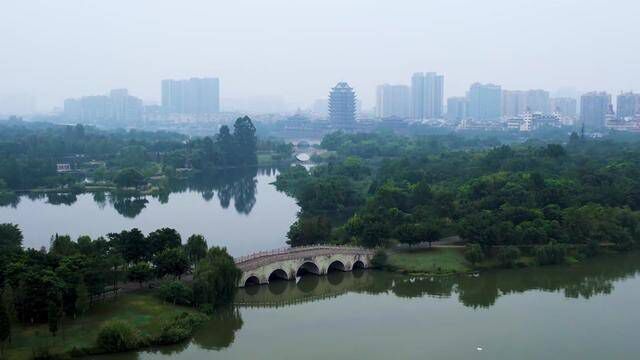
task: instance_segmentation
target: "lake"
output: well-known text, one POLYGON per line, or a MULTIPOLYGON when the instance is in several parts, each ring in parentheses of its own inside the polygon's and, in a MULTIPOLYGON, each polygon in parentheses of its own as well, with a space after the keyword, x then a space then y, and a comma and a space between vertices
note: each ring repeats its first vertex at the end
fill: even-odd
POLYGON ((219 311, 213 319, 199 330, 190 342, 179 346, 165 347, 157 350, 106 356, 104 360, 217 359, 538 359, 637 359, 640 347, 635 335, 640 318, 637 305, 640 300, 640 253, 598 258, 578 265, 488 272, 477 276, 429 277, 415 278, 377 271, 363 271, 352 273, 331 273, 325 277, 305 276, 299 280, 241 289, 237 295, 235 307, 219 311))
POLYGON ((158 196, 133 196, 105 193, 87 193, 78 195, 60 194, 36 194, 22 195, 9 205, 0 207, 0 222, 18 223, 24 235, 24 246, 38 248, 49 245, 51 236, 56 233, 71 235, 74 239, 81 235, 96 237, 136 227, 147 233, 163 227, 175 228, 184 239, 195 233, 204 235, 210 245, 225 246, 234 257, 285 246, 286 234, 291 224, 295 221, 298 208, 295 200, 276 190, 272 183, 276 179, 277 169, 248 169, 234 169, 206 175, 181 183, 172 184, 171 193, 158 196))

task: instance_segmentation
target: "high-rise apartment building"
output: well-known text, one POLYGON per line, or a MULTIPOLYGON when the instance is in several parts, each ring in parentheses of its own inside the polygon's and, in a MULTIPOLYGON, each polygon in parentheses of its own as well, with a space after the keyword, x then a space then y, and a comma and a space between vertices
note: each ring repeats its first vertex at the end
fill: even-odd
POLYGON ((189 114, 207 114, 218 113, 220 110, 219 78, 192 78, 185 80, 163 80, 161 84, 162 92, 162 108, 166 113, 189 114))
POLYGON ((502 111, 502 91, 500 85, 473 83, 467 95, 468 105, 468 116, 477 121, 486 121, 497 120, 501 117, 502 111))
POLYGON ((550 105, 552 113, 557 113, 563 117, 569 118, 576 119, 577 115, 577 101, 575 98, 565 97, 558 98, 550 98, 550 105))
POLYGON ((522 91, 506 90, 502 90, 502 116, 514 117, 523 114, 527 109, 527 99, 526 92, 522 91))
POLYGON ((444 90, 444 76, 431 72, 426 73, 416 73, 412 76, 411 85, 411 117, 418 119, 426 119, 441 118, 443 114, 444 90))
POLYGON ((410 116, 411 102, 411 90, 409 86, 403 85, 393 85, 386 84, 377 86, 376 97, 376 116, 379 118, 388 118, 392 117, 401 118, 406 118, 410 116))
POLYGON ((550 113, 550 96, 548 91, 538 89, 536 90, 530 90, 526 91, 526 106, 529 111, 534 112, 539 112, 545 114, 550 113))
POLYGON ((521 91, 503 90, 502 95, 502 115, 512 117, 521 115, 528 111, 532 112, 549 113, 551 112, 549 92, 542 90, 533 90, 521 91))
POLYGON ((617 96, 617 105, 616 109, 617 117, 620 119, 635 118, 636 114, 640 114, 640 94, 635 94, 632 92, 624 93, 617 96))
POLYGON ((341 127, 348 127, 355 124, 356 108, 356 95, 352 88, 345 82, 341 82, 331 89, 329 96, 329 120, 333 125, 341 127))
POLYGON ((66 99, 64 102, 64 115, 68 120, 92 123, 116 122, 123 123, 137 121, 142 119, 143 113, 143 105, 142 100, 129 94, 127 89, 116 89, 111 91, 109 95, 89 96, 82 97, 78 99, 66 99))
POLYGON ((451 122, 458 122, 463 120, 467 115, 467 99, 464 97, 451 97, 447 99, 447 119, 451 122))
POLYGON ((581 96, 580 115, 580 123, 589 129, 600 129, 605 127, 605 121, 611 102, 611 95, 605 92, 590 92, 581 96))

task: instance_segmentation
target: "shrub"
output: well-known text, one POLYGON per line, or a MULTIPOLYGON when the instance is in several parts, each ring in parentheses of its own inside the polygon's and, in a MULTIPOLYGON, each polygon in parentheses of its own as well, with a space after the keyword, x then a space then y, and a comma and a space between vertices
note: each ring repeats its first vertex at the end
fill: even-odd
POLYGON ((120 320, 112 320, 105 323, 99 331, 97 339, 97 346, 109 352, 116 352, 130 350, 134 349, 139 346, 141 340, 138 331, 128 322, 120 320))
POLYGON ((499 262, 501 266, 506 267, 512 267, 521 254, 519 249, 515 246, 506 246, 502 247, 498 250, 497 257, 499 262))
POLYGON ((158 296, 164 301, 179 305, 191 305, 193 302, 193 293, 192 289, 183 283, 179 281, 169 281, 161 284, 158 290, 158 296))
POLYGON ((384 250, 380 249, 375 252, 375 253, 371 260, 371 265, 375 268, 380 268, 384 267, 387 263, 388 257, 387 253, 384 250))
POLYGON ((536 248, 536 258, 537 262, 541 265, 547 265, 560 264, 564 262, 566 254, 566 246, 561 244, 549 243, 550 244, 540 246, 536 248))
POLYGON ((165 345, 178 343, 187 340, 192 334, 195 328, 208 319, 207 317, 201 314, 189 314, 185 312, 175 317, 173 320, 162 325, 160 336, 156 340, 157 345, 165 345))

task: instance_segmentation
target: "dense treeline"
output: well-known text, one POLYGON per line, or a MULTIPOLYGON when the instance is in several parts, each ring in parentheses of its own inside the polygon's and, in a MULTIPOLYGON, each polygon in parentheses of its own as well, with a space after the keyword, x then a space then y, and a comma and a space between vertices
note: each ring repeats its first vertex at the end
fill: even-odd
POLYGON ((132 187, 142 185, 150 177, 162 175, 175 176, 177 169, 207 170, 222 167, 256 165, 258 148, 264 151, 272 151, 284 158, 290 155, 291 147, 278 142, 269 141, 259 144, 255 134, 255 128, 250 118, 243 117, 236 120, 232 129, 225 125, 220 128, 217 136, 190 139, 180 134, 164 132, 149 132, 132 130, 104 131, 92 127, 33 124, 23 122, 0 124, 0 196, 10 190, 46 187, 77 186, 88 177, 92 180, 115 184, 122 187, 132 187), (56 164, 71 164, 71 171, 58 174, 56 164))
POLYGON ((173 303, 198 307, 206 310, 230 302, 240 275, 233 259, 224 248, 213 247, 209 249, 203 235, 191 235, 184 244, 180 234, 173 229, 163 228, 145 235, 137 229, 125 230, 95 239, 83 235, 74 241, 68 236, 56 235, 52 237, 49 249, 22 249, 22 231, 14 224, 0 224, 0 274, 1 294, 0 319, 5 313, 11 321, 26 324, 49 323, 49 329, 54 336, 63 318, 75 318, 87 312, 95 301, 120 289, 131 289, 131 283, 143 284, 153 280, 160 280, 158 294, 165 300, 173 303), (193 287, 177 280, 186 274, 193 274, 193 287))
MULTIPOLYGON (((532 143, 492 146, 450 136, 439 136, 407 138, 362 134, 350 135, 338 133, 326 137, 321 145, 334 153, 325 157, 327 162, 314 168, 308 173, 298 166, 278 177, 277 185, 297 198, 303 212, 288 234, 293 245, 320 242, 356 243, 368 246, 383 245, 393 239, 410 244, 426 241, 434 241, 445 235, 459 235, 472 242, 480 244, 485 251, 495 245, 590 244, 612 244, 619 248, 631 248, 640 238, 640 142, 584 139, 573 133, 565 145, 557 144, 532 143), (331 210, 350 209, 348 221, 337 221, 330 216, 331 210)), ((540 257, 554 262, 554 253, 562 252, 562 246, 542 247, 540 257)), ((504 251, 504 258, 517 255, 510 249, 504 251)))

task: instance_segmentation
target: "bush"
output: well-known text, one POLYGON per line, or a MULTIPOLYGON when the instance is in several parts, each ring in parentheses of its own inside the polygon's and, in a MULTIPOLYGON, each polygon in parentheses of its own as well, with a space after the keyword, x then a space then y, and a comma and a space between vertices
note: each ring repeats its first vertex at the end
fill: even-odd
POLYGON ((566 246, 561 244, 549 243, 550 244, 540 246, 536 248, 536 258, 537 262, 541 265, 549 265, 560 264, 565 261, 566 252, 566 246))
POLYGON ((191 305, 193 302, 193 293, 192 289, 183 283, 179 281, 171 281, 162 283, 158 289, 158 296, 164 301, 179 305, 191 305))
POLYGON ((105 323, 98 333, 97 342, 97 346, 109 352, 117 352, 131 350, 139 346, 140 342, 140 336, 137 330, 128 322, 120 320, 112 320, 105 323))
POLYGON ((520 250, 515 246, 506 246, 502 247, 498 250, 497 257, 499 262, 501 266, 506 267, 513 267, 516 261, 521 255, 520 250))
POLYGON ((185 312, 179 315, 170 322, 164 324, 161 329, 161 333, 156 341, 157 345, 162 345, 175 344, 187 340, 192 334, 195 328, 208 319, 207 317, 201 314, 189 314, 185 312))
POLYGON ((375 252, 375 253, 371 260, 371 265, 375 268, 380 268, 384 267, 387 263, 388 257, 387 253, 384 250, 380 249, 375 252))
POLYGON ((484 258, 484 253, 480 245, 476 243, 472 243, 467 245, 464 253, 465 260, 466 259, 474 265, 479 262, 480 262, 485 259, 484 258))

